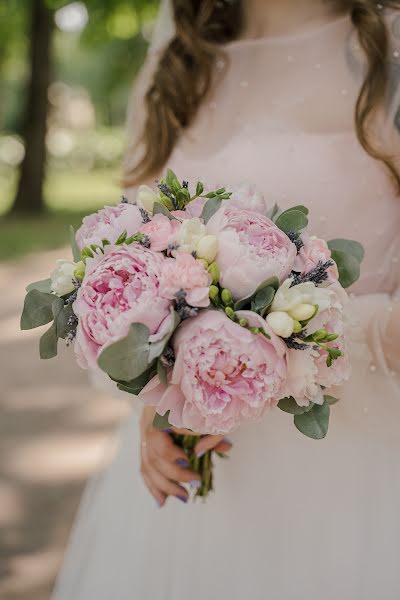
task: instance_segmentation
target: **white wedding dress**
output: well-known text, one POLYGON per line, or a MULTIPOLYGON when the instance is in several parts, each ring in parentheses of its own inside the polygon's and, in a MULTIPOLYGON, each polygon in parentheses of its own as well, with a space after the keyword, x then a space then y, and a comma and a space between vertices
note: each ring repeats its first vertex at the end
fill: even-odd
MULTIPOLYGON (((395 296, 400 284, 400 199, 385 168, 365 153, 358 142, 353 125, 353 109, 362 79, 363 57, 349 18, 344 17, 302 35, 233 42, 225 46, 226 59, 218 62, 213 93, 201 109, 195 123, 179 143, 169 163, 180 177, 194 183, 198 178, 228 186, 247 179, 261 189, 269 206, 278 201, 282 208, 302 203, 310 207, 312 232, 327 239, 341 237, 357 239, 365 246, 366 254, 361 278, 353 291, 349 309, 353 377, 340 392, 341 401, 333 407, 328 437, 323 441, 313 441, 296 432, 290 416, 278 410, 269 413, 260 424, 243 427, 232 436, 234 444, 229 461, 216 460, 215 491, 207 501, 184 505, 172 497, 160 511, 140 478, 138 417, 136 410, 118 433, 114 458, 108 468, 90 483, 76 522, 66 560, 54 593, 54 600, 245 600, 399 600, 400 588, 400 305, 395 296)), ((392 90, 391 100, 380 117, 379 134, 389 153, 395 151, 397 134, 394 123, 397 92, 392 90)), ((392 70, 396 73, 399 54, 394 37, 392 70)))

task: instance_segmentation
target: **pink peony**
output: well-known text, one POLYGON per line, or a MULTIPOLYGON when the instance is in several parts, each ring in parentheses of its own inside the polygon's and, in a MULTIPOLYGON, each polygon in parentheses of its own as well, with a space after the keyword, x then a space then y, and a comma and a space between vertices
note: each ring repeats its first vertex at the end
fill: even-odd
POLYGON ((166 216, 162 214, 155 214, 149 222, 141 226, 140 231, 149 237, 150 241, 150 246, 152 250, 158 252, 166 250, 169 244, 173 242, 176 236, 177 230, 179 229, 180 223, 176 220, 171 220, 166 216))
POLYGON ((176 298, 176 294, 182 289, 186 294, 185 298, 187 303, 194 307, 206 307, 210 305, 209 292, 209 287, 211 284, 211 277, 200 262, 197 261, 191 254, 183 253, 178 253, 176 259, 166 259, 161 272, 159 292, 162 297, 172 300, 176 298))
POLYGON ((75 349, 79 365, 83 367, 95 367, 99 353, 107 345, 127 335, 130 325, 135 322, 144 324, 150 329, 150 341, 158 340, 160 328, 165 329, 165 320, 170 318, 171 301, 159 295, 159 282, 163 265, 165 260, 164 256, 134 243, 117 247, 107 246, 104 255, 100 253, 87 261, 86 273, 73 306, 74 311, 79 319, 75 349))
POLYGON ((288 376, 285 389, 285 396, 292 396, 299 406, 307 406, 312 402, 319 404, 323 404, 324 399, 321 387, 316 380, 318 372, 318 367, 316 363, 318 353, 311 349, 301 350, 289 349, 287 358, 288 364, 288 376))
POLYGON ((210 220, 207 225, 208 232, 217 236, 219 243, 219 249, 216 259, 221 271, 221 284, 230 290, 235 299, 249 295, 265 280, 275 275, 282 281, 288 276, 293 267, 297 251, 295 246, 286 235, 268 218, 257 213, 232 207, 228 204, 223 206, 210 220))
MULTIPOLYGON (((297 272, 303 274, 307 273, 317 266, 319 262, 325 263, 327 261, 331 259, 331 252, 325 240, 313 237, 310 237, 303 233, 302 237, 304 245, 300 250, 295 260, 294 269, 297 272)), ((328 269, 328 282, 331 283, 338 280, 339 275, 336 263, 328 269)))
POLYGON ((162 385, 156 377, 144 389, 141 396, 146 403, 156 405, 158 413, 162 415, 169 411, 169 420, 172 425, 189 429, 202 434, 216 434, 227 433, 237 428, 241 423, 259 420, 270 407, 276 406, 283 393, 284 382, 287 375, 287 350, 285 345, 269 328, 263 319, 254 313, 242 311, 237 314, 241 318, 247 318, 251 325, 264 327, 272 339, 268 339, 262 334, 256 335, 227 318, 222 311, 204 311, 196 317, 185 322, 176 332, 173 344, 176 358, 169 386, 162 385))
POLYGON ((266 203, 263 195, 254 185, 243 183, 232 189, 232 195, 230 199, 229 204, 239 209, 248 210, 259 213, 264 215, 266 212, 266 203))
POLYGON ((137 233, 144 223, 139 208, 135 205, 124 203, 120 203, 119 205, 112 207, 107 206, 97 212, 87 216, 83 219, 81 227, 76 231, 76 240, 80 250, 91 244, 101 245, 103 239, 107 239, 112 245, 126 229, 128 237, 137 233))

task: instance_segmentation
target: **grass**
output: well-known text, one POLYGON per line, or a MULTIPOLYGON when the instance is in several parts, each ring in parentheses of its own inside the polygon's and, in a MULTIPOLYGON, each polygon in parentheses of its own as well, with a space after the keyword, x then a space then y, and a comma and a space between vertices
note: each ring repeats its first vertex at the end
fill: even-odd
POLYGON ((68 243, 68 234, 69 225, 77 227, 85 215, 98 209, 106 204, 115 204, 122 194, 118 184, 118 170, 105 169, 93 171, 54 171, 49 173, 45 188, 45 196, 48 212, 45 216, 37 217, 6 217, 5 215, 10 206, 15 192, 16 176, 14 171, 0 172, 0 216, 0 250, 0 260, 5 260, 21 257, 29 253, 58 248, 68 243))

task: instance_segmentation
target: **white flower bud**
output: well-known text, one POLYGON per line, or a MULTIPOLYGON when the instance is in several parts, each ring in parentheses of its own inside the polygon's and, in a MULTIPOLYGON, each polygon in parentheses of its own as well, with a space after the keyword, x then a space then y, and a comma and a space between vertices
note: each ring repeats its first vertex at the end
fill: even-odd
POLYGON ((218 250, 218 241, 216 236, 212 235, 206 235, 200 239, 196 248, 196 254, 198 258, 204 259, 210 264, 215 260, 218 250))
POLYGON ((271 313, 267 315, 266 320, 269 325, 274 333, 279 336, 285 338, 289 337, 293 334, 295 325, 294 320, 285 312, 277 311, 271 313))
POLYGON ((295 320, 300 321, 304 321, 310 319, 314 315, 315 311, 315 306, 310 304, 302 303, 287 312, 295 320))
POLYGON ((193 219, 184 220, 181 225, 177 235, 178 252, 191 253, 196 251, 200 239, 207 235, 207 231, 206 227, 199 218, 191 218, 193 219))
POLYGON ((152 214, 153 212, 154 203, 160 200, 159 196, 153 191, 153 189, 146 185, 141 185, 138 189, 136 199, 136 203, 138 207, 143 209, 147 211, 152 214))
POLYGON ((56 260, 57 265, 51 274, 51 290, 58 296, 63 296, 75 290, 75 286, 73 281, 74 277, 74 272, 77 266, 74 262, 67 260, 56 260))

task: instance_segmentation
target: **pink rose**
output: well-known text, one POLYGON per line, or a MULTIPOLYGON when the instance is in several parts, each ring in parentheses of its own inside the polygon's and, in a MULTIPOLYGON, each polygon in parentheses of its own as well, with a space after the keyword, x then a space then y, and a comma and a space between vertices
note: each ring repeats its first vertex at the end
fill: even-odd
POLYGON ((140 394, 146 403, 156 405, 158 413, 162 415, 169 411, 169 420, 172 425, 187 428, 202 434, 216 434, 227 433, 237 428, 241 423, 259 420, 270 407, 276 406, 283 393, 283 386, 287 373, 287 347, 270 329, 261 317, 248 311, 241 311, 237 316, 249 319, 250 324, 263 327, 272 339, 268 339, 262 334, 256 335, 227 318, 222 311, 203 311, 195 318, 185 321, 178 329, 173 340, 176 361, 172 373, 169 386, 161 385, 157 378, 153 379, 140 394))
POLYGON ((76 231, 76 241, 80 250, 91 244, 101 245, 103 239, 107 239, 113 245, 125 229, 128 236, 137 233, 144 223, 138 207, 127 203, 121 203, 116 206, 112 207, 107 206, 95 213, 87 216, 83 219, 81 227, 76 231))
POLYGON ((232 189, 232 195, 229 202, 231 206, 241 209, 264 214, 266 213, 266 203, 263 195, 254 185, 243 183, 232 189))
MULTIPOLYGON (((313 237, 310 237, 303 233, 302 237, 304 244, 295 259, 294 270, 302 274, 307 273, 316 267, 319 262, 325 263, 326 261, 331 260, 331 252, 325 240, 313 237)), ((338 280, 339 274, 336 264, 328 269, 328 282, 331 283, 338 280)))
POLYGON ((297 251, 295 246, 286 235, 268 218, 257 213, 246 210, 241 210, 224 204, 221 209, 211 218, 207 225, 208 233, 213 234, 218 238, 219 250, 216 259, 221 271, 221 284, 230 290, 235 299, 250 295, 263 281, 273 276, 277 277, 282 281, 288 276, 293 267, 297 251))
POLYGON ((186 293, 185 299, 188 304, 194 307, 206 307, 210 305, 209 292, 209 287, 211 284, 211 277, 200 262, 197 261, 192 255, 185 253, 178 253, 176 259, 170 258, 166 259, 161 272, 159 292, 162 297, 172 300, 176 298, 176 295, 181 289, 186 293))
POLYGON ((150 341, 155 341, 161 328, 165 326, 165 320, 170 318, 171 301, 159 295, 159 282, 163 265, 165 260, 164 256, 137 244, 116 246, 106 246, 104 254, 96 254, 94 258, 87 260, 86 273, 73 306, 74 311, 79 319, 75 348, 78 364, 84 368, 96 366, 98 355, 105 346, 126 336, 130 325, 135 322, 144 324, 150 329, 150 341))
POLYGON ((171 220, 166 216, 162 214, 155 214, 149 222, 141 226, 140 231, 149 237, 150 241, 150 246, 153 251, 158 252, 166 250, 169 244, 173 242, 176 236, 177 230, 179 229, 180 223, 176 220, 171 220))

